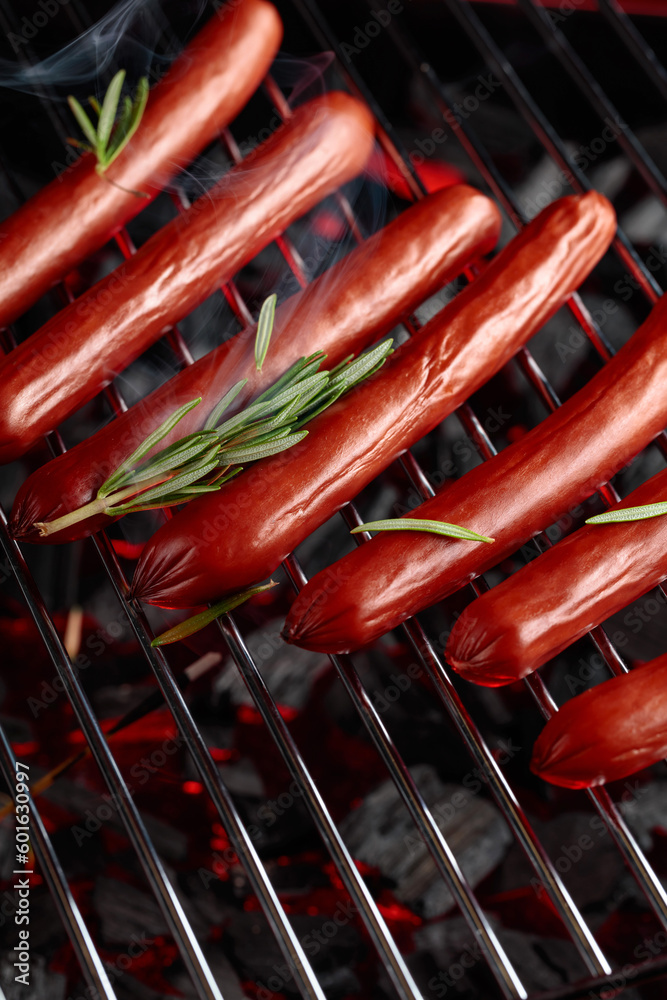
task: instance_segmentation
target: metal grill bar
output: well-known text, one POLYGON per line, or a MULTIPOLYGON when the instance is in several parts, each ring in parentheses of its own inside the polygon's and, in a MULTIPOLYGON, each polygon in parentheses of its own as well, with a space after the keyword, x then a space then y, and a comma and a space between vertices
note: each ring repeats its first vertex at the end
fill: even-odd
MULTIPOLYGON (((490 789, 528 859, 548 892, 557 911, 572 937, 579 952, 590 971, 601 974, 610 971, 610 967, 563 884, 555 868, 544 851, 481 734, 466 711, 432 646, 415 620, 410 620, 402 627, 410 644, 422 662, 446 710, 463 739, 472 757, 486 774, 490 789)), ((391 752, 391 741, 367 695, 365 699, 355 697, 355 706, 367 726, 366 712, 373 712, 373 729, 369 731, 384 757, 391 752)), ((435 493, 414 457, 408 452, 401 460, 409 468, 412 481, 417 484, 424 500, 435 493)), ((291 556, 285 568, 296 589, 300 589, 306 582, 306 577, 295 558, 291 556)), ((357 527, 363 523, 353 504, 348 504, 342 513, 348 527, 357 527)), ((330 657, 338 671, 344 669, 356 678, 355 687, 361 686, 348 657, 330 657)), ((488 458, 495 452, 468 403, 459 409, 469 412, 488 445, 488 458)), ((422 834, 424 817, 411 802, 407 802, 422 834)), ((355 536, 358 545, 370 541, 369 533, 364 532, 355 536)), ((344 681, 347 690, 351 683, 347 677, 344 681)), ((499 970, 494 966, 493 970, 497 978, 499 970)), ((497 960, 491 953, 491 961, 497 960)))
MULTIPOLYGON (((471 5, 463 0, 444 0, 448 7, 457 19, 490 68, 498 75, 506 91, 540 143, 571 182, 574 190, 580 193, 590 190, 590 184, 584 174, 569 154, 564 144, 553 127, 543 114, 507 59, 488 33, 471 5)), ((618 227, 614 247, 620 258, 629 271, 639 282, 648 300, 653 303, 661 296, 662 290, 623 232, 618 227)))
MULTIPOLYGON (((97 543, 98 553, 124 607, 174 718, 241 861, 250 869, 251 881, 292 970, 296 970, 301 995, 323 997, 312 970, 303 962, 297 939, 258 859, 248 852, 248 836, 163 656, 150 649, 144 618, 126 601, 126 585, 106 538, 97 543)), ((515 829, 526 854, 542 876, 583 959, 596 978, 544 994, 542 1000, 589 995, 585 991, 610 983, 608 964, 533 833, 476 727, 456 698, 442 665, 415 622, 405 630, 471 753, 493 775, 492 790, 515 829)), ((525 991, 465 879, 350 662, 334 660, 344 685, 456 897, 467 920, 484 945, 485 955, 504 997, 526 997, 525 991)), ((261 677, 230 618, 224 630, 242 674, 293 775, 299 779, 319 831, 333 855, 352 896, 360 900, 362 914, 382 960, 401 996, 420 996, 383 921, 356 870, 261 677)), ((605 792, 593 796, 626 858, 655 911, 665 917, 664 896, 660 884, 605 792)), ((522 222, 513 193, 472 131, 448 108, 443 112, 490 186, 515 222, 522 222)), ((410 160, 373 95, 354 70, 339 66, 354 91, 365 96, 381 123, 380 142, 402 171, 415 196, 424 191, 410 160)), ((518 90, 517 106, 557 163, 574 172, 559 138, 541 117, 529 94, 518 90)), ((615 248, 628 269, 639 280, 648 300, 655 301, 661 288, 621 233, 615 248)), ((559 400, 545 375, 527 352, 517 359, 532 385, 551 409, 559 400)), ((569 305, 603 359, 611 353, 605 339, 592 321, 578 295, 569 305)), ((341 54, 315 4, 308 0, 294 0, 315 33, 341 54)), ((106 759, 98 742, 104 739, 73 674, 75 700, 86 719, 85 735, 106 759)), ((458 413, 468 430, 485 442, 485 453, 492 454, 492 446, 474 412, 466 405, 458 413)), ((427 478, 411 454, 401 461, 408 474, 426 496, 430 489, 427 478)), ((242 323, 250 315, 234 284, 222 290, 242 323)), ((80 938, 84 971, 96 970, 100 960, 87 937, 80 938)), ((539 677, 533 679, 534 695, 540 707, 550 711, 554 706, 539 677)), ((362 236, 350 207, 340 196, 338 203, 357 242, 362 236)), ((301 284, 306 279, 299 259, 283 244, 284 257, 301 284)), ((47 639, 52 637, 37 594, 31 608, 47 639)), ((175 941, 187 949, 191 927, 173 922, 175 941)), ((75 939, 81 930, 75 911, 64 911, 69 932, 75 939)), ((278 112, 285 113, 285 106, 270 79, 265 88, 278 112)), ((441 97, 445 90, 433 71, 422 63, 420 69, 441 97)), ((0 761, 5 770, 12 765, 8 747, 0 742, 0 761)), ((641 980, 664 969, 664 960, 639 973, 641 980)), ((62 647, 53 649, 53 641, 46 643, 56 666, 63 659, 62 647)), ((287 564, 293 579, 304 580, 294 559, 287 564)), ((194 960, 189 967, 201 995, 212 996, 197 980, 194 960)), ((500 68, 510 81, 514 72, 501 56, 500 68)), ((175 347, 184 364, 191 360, 176 342, 175 347)), ((412 56, 404 40, 399 47, 409 62, 412 56)), ((151 882, 158 899, 166 886, 151 882)), ((143 846, 135 846, 141 859, 146 858, 143 846)), ((115 409, 124 407, 121 396, 116 397, 115 409)), ((347 517, 360 521, 351 506, 347 517)), ((597 640, 604 646, 605 636, 601 630, 597 640)), ((13 547, 4 533, 4 545, 13 547)))
POLYGON ((551 19, 544 8, 536 6, 532 0, 516 0, 545 42, 550 51, 556 56, 603 121, 610 119, 618 129, 618 141, 649 187, 663 203, 667 206, 667 181, 646 150, 637 139, 633 132, 623 121, 618 111, 568 41, 563 33, 551 19))
MULTIPOLYGON (((76 902, 72 895, 66 878, 32 796, 28 792, 30 823, 31 846, 54 899, 56 907, 70 939, 75 953, 90 988, 103 1000, 115 1000, 115 995, 103 964, 94 946, 93 941, 76 902)), ((16 759, 3 727, 0 725, 0 769, 9 789, 16 789, 16 759)))
POLYGON ((399 169, 406 180, 413 196, 417 199, 427 193, 425 187, 396 132, 393 124, 385 114, 372 89, 368 87, 359 73, 345 59, 340 43, 314 0, 292 0, 293 5, 313 33, 314 38, 325 50, 330 49, 335 53, 338 71, 351 91, 369 106, 377 123, 376 136, 381 146, 399 169))
MULTIPOLYGON (((404 32, 400 33, 390 23, 387 29, 414 73, 422 74, 441 111, 443 117, 484 178, 490 189, 503 206, 517 229, 523 228, 527 219, 516 198, 472 128, 461 116, 432 67, 422 59, 404 32)), ((581 193, 590 190, 590 184, 576 165, 555 131, 542 114, 530 95, 465 0, 451 0, 452 9, 465 28, 469 27, 473 40, 501 80, 520 111, 528 119, 538 139, 563 170, 573 169, 572 180, 573 189, 581 193)), ((615 251, 637 279, 649 300, 653 302, 660 293, 659 286, 619 227, 614 240, 615 251)), ((579 294, 575 292, 567 302, 567 306, 601 357, 609 357, 612 348, 602 331, 592 319, 579 294)), ((527 349, 523 348, 518 356, 534 374, 538 370, 527 349)), ((547 380, 542 376, 538 377, 547 393, 547 380)))
POLYGON ((667 100, 667 72, 653 50, 628 16, 619 5, 616 0, 598 0, 598 5, 600 10, 614 30, 632 54, 640 67, 646 74, 661 94, 663 98, 667 100))
POLYGON ((319 833, 333 859, 347 889, 376 947, 399 996, 403 998, 421 1000, 422 995, 400 954, 376 905, 342 839, 336 828, 317 787, 266 685, 231 616, 227 615, 217 621, 237 667, 293 778, 298 784, 319 833))
POLYGON ((250 881, 292 972, 297 986, 304 998, 326 999, 309 962, 284 910, 281 905, 230 794, 222 779, 162 652, 151 647, 151 635, 143 616, 127 598, 128 587, 112 548, 105 534, 95 539, 97 551, 147 660, 155 676, 166 703, 188 748, 196 768, 218 812, 238 858, 242 860, 250 881))
MULTIPOLYGON (((217 808, 226 829, 231 831, 231 837, 238 855, 250 869, 250 879, 293 973, 298 987, 304 997, 325 999, 314 973, 267 878, 229 795, 205 746, 163 658, 152 650, 144 622, 132 615, 125 599, 128 590, 114 556, 105 539, 105 550, 97 543, 98 550, 118 595, 129 614, 131 623, 142 645, 172 712, 194 758, 195 764, 217 808)), ((402 995, 420 995, 385 928, 384 943, 385 952, 391 959, 388 970, 393 979, 399 978, 402 995)), ((296 249, 286 237, 278 237, 277 244, 302 288, 307 283, 303 263, 296 249)), ((237 315, 244 318, 251 315, 235 287, 231 282, 231 293, 225 288, 226 297, 235 305, 237 315)), ((283 117, 291 113, 274 82, 270 81, 266 84, 283 117)), ((192 357, 179 332, 174 330, 176 351, 185 364, 192 363, 192 357)), ((338 203, 345 216, 353 222, 353 232, 358 241, 362 238, 347 200, 339 192, 338 203)), ((136 251, 127 231, 122 231, 116 240, 126 259, 136 251)), ((239 149, 230 132, 225 129, 224 138, 228 151, 236 164, 242 160, 239 149)), ((127 408, 119 393, 114 392, 110 400, 117 414, 127 408)), ((187 198, 180 192, 177 207, 181 210, 187 207, 187 198)), ((356 870, 350 862, 350 870, 346 873, 348 880, 358 878, 356 870)), ((382 922, 376 910, 378 927, 382 922)))
MULTIPOLYGON (((667 893, 617 809, 606 792, 601 796, 589 789, 588 795, 613 836, 628 866, 659 922, 667 928, 667 893)), ((628 672, 628 667, 613 646, 602 629, 598 627, 589 634, 605 661, 616 674, 628 672)), ((544 717, 548 719, 557 708, 539 675, 533 675, 525 679, 525 684, 544 717)), ((470 407, 466 407, 473 419, 466 428, 480 447, 480 451, 485 461, 498 453, 470 407)), ((620 498, 609 483, 598 491, 608 506, 620 498)), ((482 576, 471 585, 474 597, 489 589, 482 576)), ((542 533, 536 538, 546 547, 552 546, 547 536, 542 533)), ((441 663, 437 670, 439 678, 446 674, 441 663)), ((560 404, 556 403, 550 409, 554 409, 560 404)), ((449 682, 448 690, 454 690, 449 682)))
MULTIPOLYGON (((397 751, 368 693, 364 687, 348 656, 330 656, 331 661, 370 736, 400 793, 435 863, 448 885, 462 913, 480 941, 504 998, 527 997, 526 993, 497 936, 489 924, 465 876, 419 791, 413 778, 397 751)), ((306 582, 306 577, 296 557, 292 554, 283 566, 294 588, 298 592, 306 582)))
POLYGON ((113 797, 113 801, 139 859, 145 875, 177 944, 201 1000, 223 1000, 197 940, 166 874, 115 760, 111 753, 66 651, 38 591, 18 546, 9 535, 6 516, 0 507, 0 542, 30 611, 58 673, 95 761, 113 797))

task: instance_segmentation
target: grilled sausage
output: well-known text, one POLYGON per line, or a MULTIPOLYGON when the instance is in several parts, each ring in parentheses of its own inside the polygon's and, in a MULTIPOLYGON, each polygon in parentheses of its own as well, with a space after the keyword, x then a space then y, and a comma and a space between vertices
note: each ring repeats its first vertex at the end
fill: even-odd
MULTIPOLYGON (((470 604, 456 622, 447 647, 447 659, 461 675, 480 684, 496 686, 512 682, 526 676, 577 639, 659 583, 667 574, 667 517, 656 517, 644 520, 584 526, 499 585, 470 604)), ((662 471, 610 509, 647 505, 663 501, 667 496, 667 471, 662 471)))
POLYGON ((311 649, 335 652, 347 651, 367 645, 405 619, 450 594, 516 550, 525 541, 559 519, 568 508, 581 502, 639 452, 667 424, 667 400, 664 389, 667 372, 667 355, 664 346, 667 318, 667 300, 661 300, 635 335, 590 383, 527 435, 484 464, 472 470, 406 516, 452 522, 496 539, 493 544, 467 542, 411 532, 381 535, 343 558, 333 569, 346 582, 330 595, 322 590, 325 579, 320 573, 305 586, 288 618, 287 635, 290 640, 311 649))
POLYGON ((154 235, 131 259, 68 306, 0 362, 0 461, 8 462, 24 453, 36 440, 82 406, 172 324, 178 322, 305 211, 362 169, 373 144, 373 119, 365 106, 345 93, 333 92, 299 107, 292 118, 187 210, 154 235))
POLYGON ((460 186, 430 196, 417 203, 310 284, 277 308, 269 352, 259 373, 256 368, 254 353, 255 326, 246 329, 173 378, 87 440, 35 471, 21 487, 14 505, 11 527, 16 536, 29 541, 59 542, 81 537, 110 522, 104 514, 42 539, 34 527, 35 522, 51 521, 91 501, 106 478, 178 407, 201 396, 200 406, 189 412, 159 447, 165 446, 201 427, 218 400, 242 377, 249 380, 234 405, 237 410, 266 388, 300 357, 322 349, 327 355, 327 365, 334 366, 350 354, 381 338, 417 306, 463 270, 466 265, 495 246, 500 230, 500 214, 492 201, 470 187, 460 186))
POLYGON ((550 719, 535 745, 530 768, 546 780, 568 788, 584 788, 623 778, 659 761, 667 755, 667 654, 627 674, 610 679, 570 700, 550 719))
POLYGON ((258 580, 270 573, 300 541, 341 507, 405 449, 429 431, 506 362, 573 290, 607 246, 614 232, 613 210, 602 196, 593 194, 563 199, 549 207, 492 262, 483 274, 406 344, 402 345, 373 377, 309 424, 309 436, 292 450, 257 464, 253 470, 226 485, 219 494, 198 498, 155 534, 142 554, 133 583, 133 594, 148 602, 170 607, 189 607, 258 580))
POLYGON ((149 201, 130 192, 137 189, 154 198, 177 171, 188 164, 242 109, 267 72, 282 39, 282 24, 275 8, 265 0, 235 0, 214 15, 151 92, 139 129, 122 153, 101 178, 97 172, 95 155, 85 154, 0 225, 0 327, 12 323, 42 295, 144 208, 149 201))

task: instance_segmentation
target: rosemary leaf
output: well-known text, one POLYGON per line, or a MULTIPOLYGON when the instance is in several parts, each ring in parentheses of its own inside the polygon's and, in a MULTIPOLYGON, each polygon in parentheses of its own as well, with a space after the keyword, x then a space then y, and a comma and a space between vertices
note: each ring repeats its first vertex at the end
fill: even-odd
POLYGON ((367 377, 384 363, 388 354, 392 352, 393 341, 389 340, 382 343, 375 348, 363 354, 340 371, 331 381, 331 387, 343 385, 345 390, 351 388, 367 377))
POLYGON ((234 439, 234 446, 236 451, 243 450, 240 446, 249 443, 252 447, 277 440, 283 439, 290 435, 293 429, 292 424, 288 426, 268 429, 263 433, 253 431, 246 436, 240 436, 234 439))
POLYGON ((96 152, 98 148, 98 139, 96 131, 90 119, 79 101, 74 96, 69 95, 67 99, 70 108, 77 121, 82 131, 90 143, 92 150, 96 152))
POLYGON ((151 646, 157 647, 178 641, 199 631, 217 618, 237 607, 258 593, 265 591, 277 585, 272 579, 268 584, 255 586, 239 593, 226 598, 212 606, 207 610, 191 617, 153 639, 151 646))
POLYGON ((336 366, 330 370, 330 377, 333 382, 338 374, 345 369, 348 364, 354 359, 354 354, 350 354, 345 358, 336 366))
POLYGON ((365 523, 351 530, 352 534, 364 531, 396 531, 409 530, 427 532, 472 541, 480 541, 490 543, 496 540, 482 535, 465 528, 445 522, 424 519, 402 518, 381 520, 365 523))
POLYGON ((211 485, 195 483, 182 488, 173 493, 168 493, 148 501, 142 502, 147 494, 143 494, 122 507, 114 506, 113 515, 133 513, 141 511, 146 511, 187 504, 201 493, 217 492, 222 484, 243 470, 240 466, 226 476, 221 478, 211 485))
POLYGON ((111 139, 103 155, 104 164, 100 171, 101 173, 105 170, 113 163, 129 140, 129 135, 132 124, 131 118, 132 112, 132 100, 128 96, 124 100, 123 110, 112 132, 111 139))
POLYGON ((120 132, 124 135, 130 123, 133 111, 133 101, 127 94, 123 98, 122 110, 117 119, 116 127, 113 133, 113 140, 115 141, 119 132, 120 132))
MULTIPOLYGON (((201 402, 199 398, 182 405, 145 439, 99 489, 96 499, 72 512, 38 526, 42 535, 53 534, 101 512, 113 517, 136 511, 186 503, 198 495, 215 491, 240 471, 240 463, 255 461, 283 452, 304 439, 308 432, 303 426, 350 388, 383 364, 392 347, 389 339, 355 360, 336 367, 334 373, 318 370, 326 356, 321 351, 300 359, 256 400, 222 423, 217 422, 246 383, 244 379, 234 385, 211 411, 203 429, 186 435, 148 457, 150 453, 187 413, 201 402)), ((446 525, 450 536, 487 540, 469 531, 446 525)), ((417 522, 408 525, 402 520, 398 526, 403 529, 417 527, 417 522)))
POLYGON ((218 426, 217 431, 221 439, 225 443, 234 435, 260 421, 268 413, 275 409, 279 409, 296 396, 316 386, 323 387, 327 385, 327 373, 318 373, 300 383, 287 387, 272 400, 267 400, 261 403, 257 401, 222 424, 218 426))
POLYGON ((233 435, 233 443, 239 443, 251 440, 256 443, 268 437, 274 436, 274 433, 279 431, 287 435, 293 427, 292 415, 298 413, 301 407, 301 397, 297 396, 290 402, 274 417, 270 417, 265 420, 255 423, 233 435))
POLYGON ((100 488, 97 495, 101 500, 112 493, 127 474, 132 472, 135 465, 159 443, 176 425, 186 414, 201 402, 201 396, 197 399, 190 401, 179 408, 150 435, 144 441, 100 488))
POLYGON ((220 459, 226 463, 234 463, 248 461, 255 461, 276 454, 289 448, 303 439, 309 433, 306 431, 300 431, 300 432, 278 439, 273 447, 270 443, 255 447, 251 447, 244 449, 232 449, 220 452, 220 459))
POLYGON ((309 408, 305 408, 298 421, 293 424, 293 429, 297 429, 303 426, 334 403, 337 399, 345 393, 346 389, 343 385, 342 387, 332 389, 317 396, 315 401, 316 405, 314 409, 309 408))
POLYGON ((166 508, 167 507, 178 506, 188 502, 192 497, 178 494, 173 496, 168 495, 161 497, 154 502, 141 503, 140 498, 127 504, 119 505, 114 505, 113 508, 108 508, 109 516, 117 517, 139 512, 166 508))
MULTIPOLYGON (((191 464, 190 468, 186 467, 184 471, 164 482, 149 489, 138 498, 139 502, 143 504, 169 494, 200 479, 218 466, 217 454, 218 450, 217 444, 212 450, 211 448, 205 457, 200 461, 191 464)), ((107 513, 111 516, 116 516, 120 512, 116 506, 108 506, 107 513)))
MULTIPOLYGON (((328 373, 324 372, 317 372, 314 374, 300 379, 298 383, 285 388, 269 401, 263 404, 261 408, 265 412, 269 409, 279 409, 296 396, 308 393, 313 389, 318 390, 328 385, 328 373)), ((251 407, 248 412, 253 408, 251 407)))
POLYGON ((297 413, 303 406, 302 396, 296 396, 294 399, 286 403, 285 406, 280 409, 273 420, 267 422, 276 426, 285 425, 289 422, 293 414, 297 413))
POLYGON ((667 514, 667 502, 661 502, 653 504, 619 509, 605 512, 587 519, 585 524, 596 524, 631 521, 646 519, 667 514))
POLYGON ((209 485, 196 483, 186 487, 179 491, 179 494, 187 499, 197 495, 209 492, 218 492, 220 486, 218 482, 209 485))
POLYGON ((118 116, 106 149, 106 156, 107 166, 111 163, 116 151, 121 149, 125 143, 125 138, 131 126, 133 111, 133 103, 131 98, 127 95, 123 96, 122 108, 118 116))
POLYGON ((304 364, 299 373, 299 378, 304 379, 317 372, 320 366, 327 356, 324 352, 317 352, 312 355, 304 359, 304 364))
POLYGON ((308 357, 299 359, 278 379, 267 389, 256 398, 253 405, 261 403, 274 398, 285 386, 293 384, 302 374, 311 372, 317 369, 326 356, 323 352, 318 352, 308 357))
POLYGON ((196 432, 160 452, 155 458, 144 463, 133 473, 127 475, 123 482, 129 485, 149 479, 163 472, 167 472, 180 466, 189 464, 209 451, 212 446, 219 443, 215 432, 196 432))
POLYGON ((273 328, 277 298, 277 294, 271 294, 264 302, 261 308, 258 320, 255 343, 255 352, 256 370, 261 371, 268 349, 273 328))
POLYGON ((242 472, 244 468, 241 466, 235 466, 221 472, 218 472, 206 482, 205 480, 205 485, 211 484, 216 486, 216 488, 220 486, 242 472))
POLYGON ((136 95, 129 114, 126 120, 121 115, 121 122, 113 134, 111 144, 107 152, 105 169, 113 163, 134 135, 141 121, 149 96, 149 83, 147 77, 142 77, 138 82, 136 95))
POLYGON ((114 76, 106 92, 99 115, 97 130, 97 144, 104 160, 118 108, 121 93, 126 74, 125 70, 121 69, 114 76))
POLYGON ((204 425, 204 430, 213 430, 219 422, 220 418, 242 389, 247 383, 248 379, 243 379, 238 382, 224 395, 220 401, 212 411, 204 425))

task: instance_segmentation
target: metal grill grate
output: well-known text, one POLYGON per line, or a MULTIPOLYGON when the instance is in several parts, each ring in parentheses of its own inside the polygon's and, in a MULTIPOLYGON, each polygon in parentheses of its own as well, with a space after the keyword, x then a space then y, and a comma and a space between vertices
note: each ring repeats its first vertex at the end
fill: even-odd
MULTIPOLYGON (((622 983, 533 828, 512 787, 450 677, 435 644, 415 620, 401 629, 474 765, 485 774, 488 788, 581 959, 568 984, 540 995, 545 1000, 595 996, 608 984, 633 987, 667 973, 667 955, 623 971, 622 983)), ((101 727, 19 547, 10 539, 3 513, 0 533, 8 564, 41 635, 92 754, 199 998, 220 998, 222 992, 101 727)), ((151 630, 143 614, 127 600, 127 582, 108 538, 101 534, 93 544, 186 746, 194 772, 211 801, 272 930, 302 996, 324 998, 325 993, 183 693, 166 656, 150 647, 151 630)), ((396 994, 404 998, 428 996, 416 983, 383 912, 346 847, 315 780, 233 618, 226 615, 219 628, 267 730, 280 753, 396 994)), ((419 833, 481 947, 499 997, 525 997, 529 995, 473 888, 468 882, 355 664, 347 657, 332 657, 333 665, 387 771, 395 783, 419 833)), ((504 174, 466 116, 457 109, 451 86, 411 39, 407 26, 394 16, 383 28, 382 46, 390 46, 403 71, 410 71, 516 229, 527 221, 514 185, 504 174)), ((474 6, 455 0, 447 0, 449 30, 468 38, 548 157, 570 177, 575 191, 587 190, 591 183, 474 6)), ((37 864, 52 894, 91 994, 110 999, 118 995, 69 887, 56 849, 41 819, 39 802, 32 801, 32 836, 37 864)), ((369 76, 355 67, 317 5, 309 0, 295 0, 293 9, 321 47, 336 52, 336 70, 351 89, 368 102, 377 118, 381 146, 406 173, 415 197, 423 190, 414 161, 383 105, 384 96, 369 76)), ((587 792, 591 805, 603 820, 659 926, 667 929, 667 894, 616 805, 605 790, 587 792)), ((556 21, 529 0, 519 0, 521 15, 561 63, 600 118, 621 122, 619 115, 556 21)), ((665 71, 643 36, 612 0, 601 0, 600 8, 649 82, 664 97, 665 71)), ((662 290, 628 237, 620 229, 612 250, 650 305, 662 290)), ((664 177, 633 132, 624 128, 618 132, 625 153, 647 185, 663 203, 667 194, 664 177)), ((558 393, 529 350, 522 350, 515 360, 532 393, 550 410, 559 405, 558 393)), ((614 349, 579 294, 566 307, 603 362, 614 349)), ((467 404, 456 415, 483 458, 496 451, 474 406, 467 404)), ((410 453, 400 462, 403 475, 422 498, 432 494, 428 476, 410 453)), ((547 718, 557 707, 540 676, 526 682, 538 711, 547 718)), ((628 667, 600 627, 591 636, 613 673, 628 667)), ((277 245, 301 286, 308 278, 297 248, 286 234, 277 245)), ((5 731, 0 732, 0 761, 9 787, 13 785, 15 756, 5 731)), ((222 289, 241 325, 251 312, 235 282, 222 289)), ((355 241, 362 232, 349 201, 339 193, 336 205, 355 241)), ((274 79, 267 79, 264 91, 281 118, 290 111, 274 79)), ((73 1, 60 15, 70 18, 73 37, 87 22, 85 10, 73 1)), ((177 330, 167 338, 181 364, 192 362, 189 349, 177 330)), ((296 557, 292 555, 284 569, 297 590, 307 579, 296 557)), ((368 17, 373 6, 350 14, 348 36, 368 17)), ((16 29, 18 14, 2 5, 3 31, 16 29)), ((224 146, 233 161, 241 157, 231 130, 224 133, 224 146)), ((116 413, 126 408, 120 392, 114 387, 107 395, 116 413)), ((117 241, 125 257, 134 252, 130 235, 123 231, 117 241)), ((349 526, 363 522, 353 504, 342 513, 349 526)), ((566 26, 575 39, 579 12, 574 13, 566 26)), ((611 484, 601 492, 608 503, 618 496, 611 484)), ((65 446, 57 434, 49 442, 54 454, 65 446)), ((45 94, 45 114, 57 114, 45 94)), ((172 32, 165 18, 159 15, 167 38, 172 32)), ((476 594, 487 585, 480 579, 472 588, 476 594)), ((17 188, 11 169, 5 180, 17 188)), ((657 444, 667 454, 664 434, 657 444)), ((56 130, 64 135, 62 122, 55 120, 56 130)), ((183 193, 178 207, 188 205, 183 193)), ((551 544, 545 536, 537 547, 551 544)))

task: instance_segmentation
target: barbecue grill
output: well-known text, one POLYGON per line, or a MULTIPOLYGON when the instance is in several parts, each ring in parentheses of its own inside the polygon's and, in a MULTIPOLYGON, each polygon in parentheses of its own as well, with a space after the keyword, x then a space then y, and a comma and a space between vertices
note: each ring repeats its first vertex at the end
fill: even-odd
MULTIPOLYGON (((602 627, 512 692, 475 691, 452 676, 443 658, 443 637, 465 602, 560 537, 558 525, 470 588, 403 627, 368 654, 327 660, 294 651, 291 681, 303 690, 291 704, 273 669, 287 654, 270 628, 307 577, 340 554, 348 530, 375 510, 388 517, 433 494, 443 454, 456 454, 459 470, 486 458, 553 409, 621 345, 660 295, 665 276, 665 181, 660 143, 665 121, 667 26, 658 18, 629 18, 615 0, 585 11, 573 0, 548 9, 525 0, 513 5, 476 5, 457 0, 330 5, 306 0, 278 0, 292 62, 281 57, 261 93, 219 142, 80 273, 90 280, 196 194, 212 171, 241 158, 246 135, 290 113, 289 90, 342 85, 366 101, 377 118, 379 145, 416 200, 425 192, 420 170, 427 158, 449 163, 495 198, 505 213, 505 241, 547 202, 565 193, 599 187, 614 199, 621 225, 611 251, 582 289, 514 362, 285 563, 279 596, 220 620, 190 652, 153 650, 149 641, 167 620, 128 601, 125 560, 147 525, 139 519, 74 547, 24 550, 11 539, 0 514, 6 593, 34 620, 48 671, 31 690, 8 668, 2 683, 36 699, 33 730, 2 708, 0 756, 8 793, 15 788, 15 760, 30 764, 31 785, 75 750, 92 755, 31 800, 33 995, 108 998, 176 994, 204 998, 366 996, 413 998, 452 995, 555 1000, 608 996, 659 997, 667 980, 667 894, 662 883, 660 812, 642 821, 642 804, 665 788, 661 764, 634 784, 573 794, 546 789, 526 769, 532 738, 566 695, 665 649, 663 600, 634 645, 620 649, 602 627), (441 795, 456 804, 450 785, 430 789, 434 769, 461 788, 474 773, 481 799, 493 805, 520 874, 514 888, 493 869, 473 879, 453 848, 441 795), (372 811, 378 785, 400 818, 403 851, 428 853, 454 905, 433 914, 408 902, 363 845, 374 837, 372 811), (105 625, 103 645, 124 644, 109 678, 122 686, 116 699, 97 672, 76 669, 77 604, 105 625), (143 716, 147 734, 131 745, 109 735, 109 718, 140 706, 146 694, 173 740, 168 747, 143 716), (611 856, 621 875, 610 889, 606 921, 575 884, 585 868, 596 878, 611 856), (554 841, 548 826, 573 813, 597 818, 603 834, 584 848, 573 830, 554 841), (103 910, 122 913, 114 852, 129 866, 125 926, 110 935, 103 910), (533 930, 562 949, 556 954, 544 943, 539 975, 515 943, 533 930), (315 729, 334 718, 340 744, 320 746, 315 729), (46 729, 45 718, 58 718, 71 735, 60 745, 46 729), (149 901, 139 937, 129 920, 136 901, 149 901), (286 841, 266 835, 284 813, 292 817, 286 841), (58 916, 63 929, 40 934, 40 911, 58 916), (192 852, 167 847, 185 829, 192 852), (361 806, 368 818, 354 829, 352 806, 361 806), (85 591, 93 579, 100 595, 88 607, 85 591), (358 753, 358 791, 350 785, 358 753), (246 762, 267 765, 260 778, 246 762), (248 813, 251 796, 264 805, 248 813)), ((205 338, 242 327, 276 283, 284 290, 300 285, 408 203, 370 180, 346 188, 289 232, 199 311, 47 442, 53 454, 90 432, 96 424, 210 345, 205 338)), ((21 70, 77 36, 112 6, 59 1, 43 19, 1 0, 0 19, 7 57, 18 70, 5 73, 4 111, 9 121, 30 115, 27 148, 6 145, 2 157, 5 213, 51 176, 51 155, 28 158, 38 141, 57 151, 71 129, 58 70, 32 82, 21 70)), ((167 60, 220 4, 147 3, 127 52, 122 39, 105 73, 121 58, 167 60)), ((659 467, 667 452, 664 435, 590 502, 611 503, 659 467)), ((2 336, 7 351, 79 290, 68 282, 2 336)), ((3 821, 3 898, 13 899, 12 817, 3 821)), ((11 904, 3 907, 6 956, 17 941, 11 904)), ((26 468, 18 464, 5 472, 4 500, 8 503, 26 468)), ((452 286, 404 326, 407 334, 457 289, 452 286)), ((8 997, 22 995, 7 957, 2 975, 8 997)))

